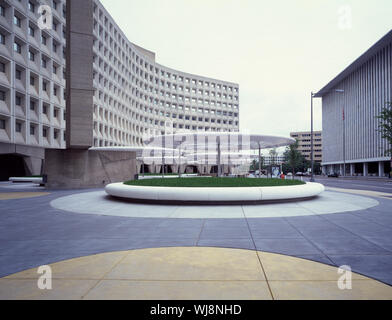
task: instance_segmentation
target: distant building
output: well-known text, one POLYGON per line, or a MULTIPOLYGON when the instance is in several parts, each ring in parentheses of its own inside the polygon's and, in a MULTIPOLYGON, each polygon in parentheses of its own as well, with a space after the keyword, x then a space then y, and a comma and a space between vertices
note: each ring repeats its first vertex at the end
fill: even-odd
MULTIPOLYGON (((305 131, 303 132, 291 132, 290 137, 297 139, 299 144, 298 150, 304 155, 307 160, 311 160, 311 131, 305 131)), ((313 131, 314 161, 321 163, 322 161, 322 131, 313 131)))
POLYGON ((268 155, 269 156, 263 156, 263 164, 266 165, 281 165, 284 161, 285 160, 283 155, 278 155, 273 157, 268 155))
POLYGON ((322 165, 324 174, 334 172, 349 175, 371 175, 386 176, 391 169, 390 158, 385 152, 390 147, 379 131, 379 121, 377 117, 388 101, 392 101, 392 30, 382 38, 319 91, 315 96, 322 97, 323 157, 322 165))

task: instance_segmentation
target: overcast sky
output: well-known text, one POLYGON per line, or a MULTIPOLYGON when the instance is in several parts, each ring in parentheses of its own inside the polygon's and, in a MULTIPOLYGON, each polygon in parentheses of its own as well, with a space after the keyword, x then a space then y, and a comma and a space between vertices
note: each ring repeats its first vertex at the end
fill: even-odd
MULTIPOLYGON (((240 130, 248 130, 253 133, 288 136, 293 131, 310 130, 310 92, 319 90, 392 28, 392 0, 180 0, 100 0, 131 42, 155 52, 157 62, 171 68, 204 76, 238 83, 240 87, 240 130)), ((315 129, 321 129, 321 101, 315 100, 315 129)))

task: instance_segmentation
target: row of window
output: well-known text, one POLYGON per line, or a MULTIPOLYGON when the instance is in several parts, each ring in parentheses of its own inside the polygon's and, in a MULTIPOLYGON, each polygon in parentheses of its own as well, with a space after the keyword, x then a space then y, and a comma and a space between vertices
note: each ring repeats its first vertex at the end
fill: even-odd
MULTIPOLYGON (((49 82, 45 80, 42 80, 42 91, 46 92, 49 96, 49 82)), ((56 86, 53 86, 53 96, 54 96, 58 97, 59 95, 60 88, 56 86)), ((2 90, 0 90, 0 101, 5 101, 6 97, 6 91, 2 90)), ((30 84, 33 85, 34 85, 35 79, 33 78, 30 79, 30 84)), ((64 94, 64 99, 65 97, 65 92, 64 94)), ((17 93, 16 94, 17 96, 17 93)))
MULTIPOLYGON (((18 27, 18 28, 22 28, 22 20, 25 20, 24 15, 20 13, 15 9, 14 12, 15 12, 12 20, 14 25, 18 27)), ((56 31, 57 33, 60 24, 61 24, 54 16, 52 19, 52 30, 56 31)), ((29 0, 28 5, 28 10, 33 13, 36 13, 36 4, 29 0)), ((0 16, 6 17, 6 8, 2 5, 0 3, 0 16)), ((52 8, 56 10, 57 8, 57 3, 53 1, 53 3, 52 8)), ((65 14, 65 11, 62 12, 65 14)))
MULTIPOLYGON (((20 133, 22 133, 24 123, 20 121, 16 120, 15 121, 15 132, 20 133)), ((36 135, 37 131, 37 128, 40 126, 37 124, 30 124, 29 128, 29 132, 32 136, 36 135)), ((0 130, 6 130, 7 128, 7 121, 4 119, 0 119, 0 130)), ((42 137, 46 137, 47 139, 50 128, 48 127, 42 126, 42 137)), ((55 140, 58 139, 60 131, 59 129, 53 129, 53 137, 55 140)))

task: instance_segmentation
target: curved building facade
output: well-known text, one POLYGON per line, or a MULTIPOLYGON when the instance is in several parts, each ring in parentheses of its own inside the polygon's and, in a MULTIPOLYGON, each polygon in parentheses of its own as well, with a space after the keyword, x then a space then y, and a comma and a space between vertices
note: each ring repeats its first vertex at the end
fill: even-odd
POLYGON ((181 130, 200 131, 239 131, 239 86, 235 83, 213 79, 183 72, 166 67, 156 62, 154 53, 131 43, 99 1, 94 1, 94 30, 94 86, 95 90, 94 99, 94 146, 107 146, 126 145, 139 146, 143 144, 143 136, 163 133, 168 126, 175 131, 181 130))
POLYGON ((155 54, 130 42, 111 16, 98 0, 17 0, 0 0, 0 167, 8 169, 0 174, 0 180, 11 175, 40 174, 46 149, 59 149, 70 148, 87 149, 91 146, 143 146, 143 136, 160 134, 166 130, 215 131, 239 131, 239 84, 186 73, 166 67, 156 62, 155 54), (42 6, 49 8, 52 25, 48 28, 40 27, 39 20, 42 15, 42 6))

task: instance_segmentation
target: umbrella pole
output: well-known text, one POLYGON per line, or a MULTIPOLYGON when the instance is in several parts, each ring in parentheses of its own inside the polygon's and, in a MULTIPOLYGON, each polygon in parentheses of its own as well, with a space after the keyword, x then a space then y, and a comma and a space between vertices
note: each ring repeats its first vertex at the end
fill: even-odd
POLYGON ((179 147, 179 160, 178 171, 178 175, 180 179, 181 177, 181 147, 179 147))
POLYGON ((261 178, 261 148, 259 143, 259 150, 258 148, 259 154, 259 164, 258 162, 259 170, 259 178, 261 178))
POLYGON ((221 160, 220 162, 221 158, 221 153, 220 142, 218 142, 218 162, 217 160, 218 168, 218 177, 221 177, 222 173, 220 172, 222 171, 221 168, 221 162, 220 164, 221 160))

